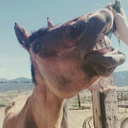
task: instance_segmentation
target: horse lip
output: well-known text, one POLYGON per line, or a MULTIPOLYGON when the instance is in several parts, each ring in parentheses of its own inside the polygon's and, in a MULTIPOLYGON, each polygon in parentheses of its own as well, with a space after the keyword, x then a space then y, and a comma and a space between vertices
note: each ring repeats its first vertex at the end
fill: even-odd
POLYGON ((124 63, 126 59, 125 55, 121 52, 116 49, 112 48, 112 51, 104 55, 102 55, 96 52, 91 52, 84 57, 84 60, 88 62, 94 62, 98 64, 103 66, 103 65, 107 67, 107 68, 111 68, 116 67, 124 63))

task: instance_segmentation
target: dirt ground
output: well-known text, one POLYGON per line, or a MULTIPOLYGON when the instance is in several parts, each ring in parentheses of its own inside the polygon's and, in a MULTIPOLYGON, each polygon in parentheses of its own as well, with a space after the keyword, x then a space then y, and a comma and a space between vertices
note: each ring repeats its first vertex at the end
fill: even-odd
MULTIPOLYGON (((92 114, 91 108, 90 110, 69 110, 68 113, 68 118, 69 128, 82 128, 82 125, 84 121, 86 118, 86 117, 90 117, 92 114)), ((4 117, 4 109, 6 108, 2 107, 0 109, 0 128, 2 128, 3 121, 4 117)))
MULTIPOLYGON (((69 110, 68 113, 68 122, 69 128, 82 128, 83 123, 87 118, 92 116, 92 109, 87 109, 83 110, 69 110)), ((120 108, 119 111, 119 120, 121 121, 126 117, 128 116, 128 109, 126 113, 124 108, 120 108)), ((6 108, 2 107, 0 109, 0 128, 2 128, 3 121, 4 117, 4 109, 6 108)), ((92 124, 93 124, 93 123, 92 119, 90 122, 91 128, 94 128, 92 124)), ((87 128, 89 128, 88 126, 87 128)))
MULTIPOLYGON (((91 97, 90 93, 81 92, 81 100, 82 106, 86 107, 89 109, 77 110, 68 110, 68 124, 69 128, 82 128, 84 122, 84 125, 86 121, 88 118, 90 121, 91 128, 95 128, 93 126, 93 121, 92 119, 91 121, 89 117, 92 117, 93 113, 92 112, 92 106, 90 100, 91 102, 90 95, 91 97)), ((0 95, 0 105, 2 106, 6 106, 10 100, 20 95, 27 95, 31 94, 31 91, 10 91, 8 92, 1 92, 0 95)), ((68 100, 68 106, 70 109, 74 109, 78 108, 78 101, 77 96, 68 100)), ((128 117, 128 107, 127 109, 123 108, 120 108, 118 109, 119 113, 118 115, 120 123, 125 117, 128 117)), ((0 128, 2 128, 3 121, 4 117, 4 111, 5 107, 0 107, 0 128)), ((86 125, 87 127, 85 128, 89 128, 88 125, 86 125)))
MULTIPOLYGON (((84 122, 87 118, 92 117, 92 109, 89 109, 85 110, 69 110, 68 117, 68 122, 69 128, 82 128, 84 122)), ((93 120, 90 121, 91 127, 92 128, 94 128, 92 124, 93 124, 93 120)), ((89 128, 88 126, 87 128, 89 128)))
POLYGON ((0 128, 2 128, 3 121, 4 117, 4 109, 6 108, 2 107, 0 109, 0 128))

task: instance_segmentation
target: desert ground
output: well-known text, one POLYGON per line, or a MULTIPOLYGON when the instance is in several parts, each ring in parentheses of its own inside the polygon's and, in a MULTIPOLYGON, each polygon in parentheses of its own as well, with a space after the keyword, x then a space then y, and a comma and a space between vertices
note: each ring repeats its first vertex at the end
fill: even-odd
MULTIPOLYGON (((82 126, 85 120, 86 119, 90 117, 92 117, 92 109, 87 109, 83 110, 69 110, 68 113, 68 122, 69 128, 82 128, 82 126)), ((128 109, 126 113, 125 110, 126 109, 121 109, 120 107, 119 118, 120 123, 124 118, 128 116, 128 109)), ((4 117, 4 109, 6 108, 2 107, 0 109, 0 128, 2 128, 2 125, 4 117)), ((90 121, 91 128, 94 128, 92 124, 93 124, 93 120, 90 121)), ((87 128, 89 128, 88 126, 87 128)))
POLYGON ((4 117, 4 109, 6 108, 2 107, 0 109, 0 128, 2 128, 2 125, 4 117))
MULTIPOLYGON (((92 111, 91 94, 86 91, 84 91, 80 93, 81 101, 81 103, 82 109, 78 109, 78 101, 77 96, 74 97, 68 100, 68 122, 69 128, 82 128, 83 124, 87 119, 91 119, 90 116, 91 118, 93 114, 92 111)), ((6 92, 0 92, 0 107, 1 105, 0 110, 0 128, 2 128, 3 121, 4 117, 4 113, 5 107, 8 103, 11 100, 16 97, 20 95, 27 95, 31 94, 32 91, 10 91, 6 92)), ((118 115, 120 123, 124 118, 128 116, 128 108, 118 108, 118 113, 119 111, 118 115)), ((91 128, 95 128, 93 126, 93 120, 90 120, 90 122, 91 128)), ((88 126, 87 124, 87 128, 89 128, 88 126)))

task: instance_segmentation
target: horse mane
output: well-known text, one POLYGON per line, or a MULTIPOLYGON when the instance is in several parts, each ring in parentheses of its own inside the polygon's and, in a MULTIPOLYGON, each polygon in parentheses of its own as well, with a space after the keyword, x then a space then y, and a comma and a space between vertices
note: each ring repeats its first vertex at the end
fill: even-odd
POLYGON ((29 38, 30 43, 31 43, 37 38, 39 38, 47 34, 49 29, 50 28, 42 28, 38 30, 34 32, 33 32, 29 38))

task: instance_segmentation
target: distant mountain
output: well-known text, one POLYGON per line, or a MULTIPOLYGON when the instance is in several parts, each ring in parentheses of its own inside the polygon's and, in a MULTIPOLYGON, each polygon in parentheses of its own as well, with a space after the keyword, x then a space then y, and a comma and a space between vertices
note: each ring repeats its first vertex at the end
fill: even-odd
POLYGON ((3 83, 1 84, 0 82, 0 92, 6 91, 17 90, 32 90, 34 86, 33 83, 3 83))
POLYGON ((24 77, 20 77, 18 78, 9 80, 4 78, 0 78, 0 83, 6 83, 15 82, 19 83, 24 82, 32 82, 32 80, 24 77))
MULTIPOLYGON (((31 79, 26 78, 22 77, 18 78, 12 80, 8 80, 4 78, 0 78, 0 91, 4 91, 15 90, 32 90, 34 86, 31 79)), ((121 87, 128 86, 128 71, 122 71, 120 72, 114 72, 114 80, 117 87, 121 87)))
POLYGON ((8 81, 8 80, 4 78, 0 78, 0 82, 4 82, 8 81))
POLYGON ((18 78, 15 79, 9 80, 2 78, 0 78, 0 92, 14 90, 32 90, 34 86, 31 79, 26 78, 22 77, 18 78))
POLYGON ((115 83, 118 87, 127 86, 128 86, 128 71, 122 71, 118 72, 114 72, 114 77, 115 83))
POLYGON ((23 77, 19 77, 21 78, 18 78, 10 80, 8 81, 13 82, 13 81, 16 82, 14 81, 21 82, 31 82, 33 80, 23 77))

